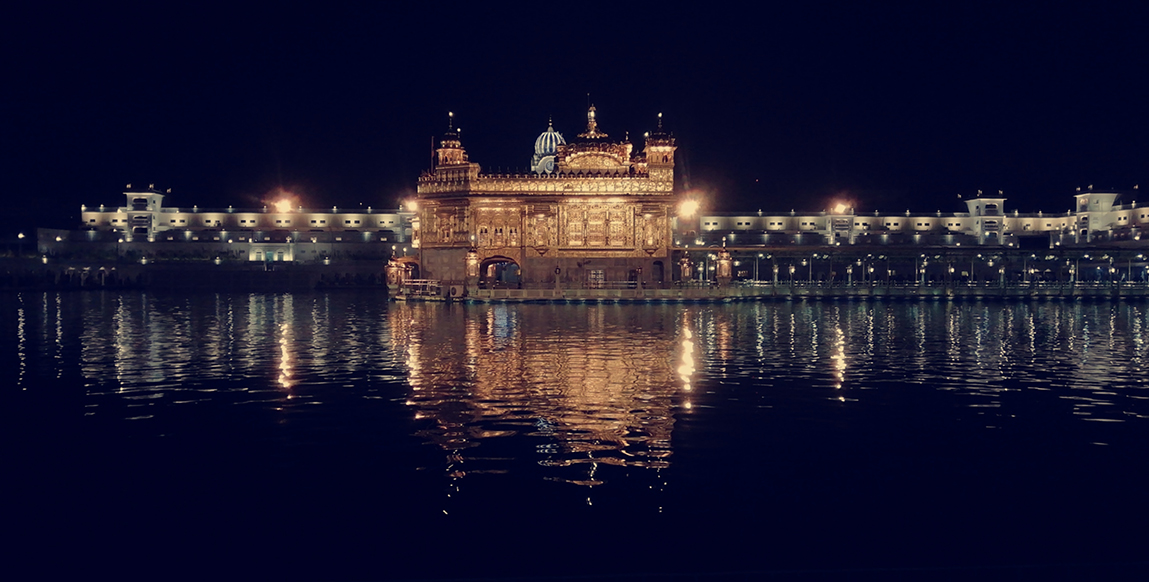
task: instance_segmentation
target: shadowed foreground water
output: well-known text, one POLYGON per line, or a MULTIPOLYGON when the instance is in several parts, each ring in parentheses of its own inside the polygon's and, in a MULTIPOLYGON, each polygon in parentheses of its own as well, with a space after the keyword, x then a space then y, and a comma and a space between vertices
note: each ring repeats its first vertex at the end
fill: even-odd
POLYGON ((1146 376, 1149 305, 1138 303, 789 302, 716 305, 490 305, 388 304, 368 293, 189 295, 99 292, 12 294, 0 297, 5 518, 11 566, 38 576, 109 574, 131 578, 211 577, 341 579, 466 577, 633 576, 733 579, 1101 579, 1145 574, 1149 402, 1146 376))

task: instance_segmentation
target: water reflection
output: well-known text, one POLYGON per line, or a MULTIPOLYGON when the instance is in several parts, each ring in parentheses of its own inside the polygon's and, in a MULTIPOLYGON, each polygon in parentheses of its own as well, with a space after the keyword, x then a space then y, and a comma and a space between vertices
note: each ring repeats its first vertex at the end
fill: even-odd
POLYGON ((599 465, 664 468, 671 454, 671 435, 678 407, 690 406, 681 395, 689 390, 694 358, 689 323, 675 331, 675 320, 689 321, 692 312, 669 308, 655 315, 620 306, 508 305, 454 306, 406 304, 393 306, 388 315, 396 351, 405 352, 411 393, 407 401, 415 418, 432 422, 418 433, 448 451, 454 477, 507 470, 499 455, 474 449, 481 446, 506 450, 492 441, 518 436, 528 437, 537 464, 553 470, 544 478, 591 486, 603 483, 597 472, 599 465))
POLYGON ((414 437, 438 446, 450 479, 509 472, 590 486, 612 479, 603 466, 661 470, 671 465, 675 434, 688 414, 700 426, 725 414, 749 414, 747 422, 786 422, 795 417, 838 419, 841 413, 864 414, 890 406, 905 416, 941 415, 937 422, 962 421, 989 429, 1011 428, 1038 416, 1051 426, 1067 423, 1090 426, 1089 442, 1110 442, 1106 426, 1141 422, 1149 413, 1145 374, 1149 312, 1141 303, 1075 302, 790 302, 723 305, 390 305, 371 294, 157 296, 145 293, 13 294, 0 305, 0 353, 20 390, 44 390, 72 374, 85 393, 83 415, 136 421, 158 435, 171 433, 170 419, 207 413, 181 410, 196 404, 233 405, 274 412, 279 419, 337 425, 373 401, 371 426, 410 422, 414 437), (935 410, 916 406, 927 395, 935 410))

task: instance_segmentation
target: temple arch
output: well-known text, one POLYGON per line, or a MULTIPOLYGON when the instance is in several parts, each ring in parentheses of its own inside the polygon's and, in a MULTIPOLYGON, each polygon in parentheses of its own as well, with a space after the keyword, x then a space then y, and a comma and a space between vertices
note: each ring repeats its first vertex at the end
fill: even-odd
POLYGON ((521 288, 522 275, 520 265, 513 259, 503 256, 493 256, 485 259, 481 262, 479 272, 480 276, 479 281, 480 288, 492 289, 499 288, 521 288))

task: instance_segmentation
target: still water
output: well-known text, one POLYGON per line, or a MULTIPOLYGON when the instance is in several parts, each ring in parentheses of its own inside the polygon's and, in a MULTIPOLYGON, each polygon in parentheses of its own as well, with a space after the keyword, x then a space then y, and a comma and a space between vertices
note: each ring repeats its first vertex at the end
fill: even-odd
POLYGON ((587 576, 740 579, 939 579, 1124 577, 1145 572, 1149 436, 1149 304, 1096 302, 790 302, 702 305, 487 305, 389 304, 369 293, 159 295, 139 292, 15 293, 0 297, 5 520, 18 541, 5 548, 19 568, 45 577, 103 572, 139 578, 201 577, 339 579, 587 576))

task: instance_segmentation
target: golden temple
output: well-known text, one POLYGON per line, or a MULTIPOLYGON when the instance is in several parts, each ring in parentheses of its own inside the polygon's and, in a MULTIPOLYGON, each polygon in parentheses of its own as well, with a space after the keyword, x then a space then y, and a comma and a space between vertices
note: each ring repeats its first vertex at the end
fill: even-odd
POLYGON ((457 286, 541 288, 627 284, 661 289, 671 285, 671 207, 673 199, 675 139, 661 129, 645 134, 642 152, 635 153, 629 140, 613 141, 599 129, 593 104, 587 112, 587 129, 569 144, 550 127, 536 142, 533 172, 520 174, 484 174, 479 164, 470 161, 457 131, 451 124, 437 147, 434 167, 419 178, 413 242, 419 249, 419 277, 457 286))

